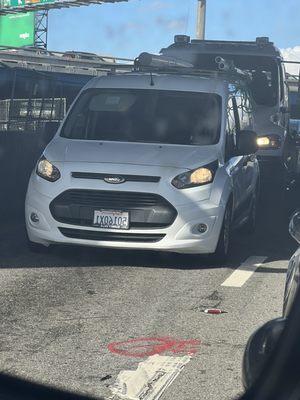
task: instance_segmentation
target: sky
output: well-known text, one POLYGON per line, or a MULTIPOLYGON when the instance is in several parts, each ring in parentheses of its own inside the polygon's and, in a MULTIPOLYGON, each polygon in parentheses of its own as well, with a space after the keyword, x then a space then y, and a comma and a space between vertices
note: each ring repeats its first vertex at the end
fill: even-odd
MULTIPOLYGON (((115 56, 133 58, 139 55, 142 51, 157 52, 162 48, 172 43, 175 34, 187 34, 195 38, 196 12, 197 0, 130 0, 121 3, 96 5, 49 11, 48 49, 62 51, 69 50, 86 51, 115 56)), ((288 55, 293 57, 296 46, 296 57, 300 58, 300 33, 300 0, 207 0, 207 26, 206 35, 207 39, 240 40, 254 40, 256 36, 269 36, 280 49, 289 49, 288 55)))

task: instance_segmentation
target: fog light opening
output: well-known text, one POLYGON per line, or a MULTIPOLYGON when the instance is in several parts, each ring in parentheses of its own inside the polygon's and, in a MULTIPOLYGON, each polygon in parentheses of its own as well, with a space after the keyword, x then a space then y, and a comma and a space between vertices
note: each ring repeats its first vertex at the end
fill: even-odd
POLYGON ((39 218, 37 214, 33 212, 32 212, 30 216, 30 218, 33 223, 37 223, 39 222, 39 218))
POLYGON ((206 224, 202 223, 198 225, 197 228, 199 232, 200 233, 202 234, 206 232, 208 228, 208 226, 206 224))

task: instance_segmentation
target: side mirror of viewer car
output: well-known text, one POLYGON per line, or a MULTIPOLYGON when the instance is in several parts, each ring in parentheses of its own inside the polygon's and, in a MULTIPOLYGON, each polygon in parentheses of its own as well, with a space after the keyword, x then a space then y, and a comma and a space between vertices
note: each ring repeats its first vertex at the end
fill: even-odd
POLYGON ((293 214, 293 215, 290 220, 289 227, 289 232, 292 237, 300 244, 300 209, 293 214))
POLYGON ((278 318, 268 322, 253 333, 249 340, 248 340, 244 354, 243 363, 243 382, 245 389, 249 389, 255 382, 260 375, 269 357, 274 349, 284 329, 286 322, 286 318, 278 318))

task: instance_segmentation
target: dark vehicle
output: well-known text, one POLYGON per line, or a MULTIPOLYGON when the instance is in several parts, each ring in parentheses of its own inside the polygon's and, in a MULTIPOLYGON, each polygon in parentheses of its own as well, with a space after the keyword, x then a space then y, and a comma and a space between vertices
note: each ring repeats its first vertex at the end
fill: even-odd
POLYGON ((290 84, 289 96, 290 119, 295 120, 300 119, 300 98, 298 90, 298 88, 293 87, 290 84))
MULTIPOLYGON (((297 292, 298 288, 300 285, 300 248, 298 248, 291 258, 288 266, 284 296, 283 312, 283 316, 287 317, 289 314, 297 292)), ((292 237, 300 244, 300 212, 298 209, 293 215, 290 221, 289 230, 292 237)))
POLYGON ((107 63, 114 63, 116 62, 114 58, 110 57, 103 57, 98 55, 94 53, 84 52, 72 51, 68 51, 63 53, 63 57, 65 58, 69 58, 79 60, 100 61, 107 63))
POLYGON ((290 119, 290 129, 289 127, 291 134, 293 134, 295 136, 299 136, 300 134, 300 120, 298 119, 290 119))
POLYGON ((296 167, 295 165, 296 176, 297 180, 299 180, 300 168, 300 119, 290 119, 289 130, 290 134, 293 138, 295 145, 295 159, 296 167))
MULTIPOLYGON (((300 74, 296 75, 290 73, 286 73, 286 78, 289 90, 289 104, 290 118, 293 120, 299 120, 300 118, 300 84, 299 75, 300 74)), ((285 61, 285 64, 291 64, 291 63, 300 65, 300 62, 292 61, 285 61)))
POLYGON ((32 46, 22 46, 19 51, 23 51, 29 54, 30 53, 37 55, 52 55, 52 53, 43 48, 32 46))
POLYGON ((87 52, 69 51, 65 52, 64 51, 63 57, 68 58, 76 59, 89 60, 99 60, 99 58, 96 54, 87 52))
POLYGON ((294 144, 288 133, 289 118, 288 109, 288 88, 285 77, 285 70, 282 56, 278 48, 266 37, 257 38, 254 42, 230 41, 196 40, 190 40, 189 36, 177 35, 172 45, 160 51, 163 56, 172 57, 189 62, 200 69, 216 69, 216 61, 221 59, 225 61, 222 66, 224 70, 229 69, 233 66, 248 72, 250 81, 250 86, 255 104, 254 114, 255 122, 255 129, 259 137, 258 142, 259 149, 258 156, 264 168, 264 171, 268 171, 271 165, 271 172, 274 178, 274 168, 293 170, 295 166, 294 160, 291 156, 294 144))
POLYGON ((290 134, 293 138, 295 145, 296 174, 297 180, 299 180, 300 166, 300 100, 299 79, 299 75, 293 75, 287 74, 287 80, 289 87, 289 107, 290 115, 289 130, 290 134))

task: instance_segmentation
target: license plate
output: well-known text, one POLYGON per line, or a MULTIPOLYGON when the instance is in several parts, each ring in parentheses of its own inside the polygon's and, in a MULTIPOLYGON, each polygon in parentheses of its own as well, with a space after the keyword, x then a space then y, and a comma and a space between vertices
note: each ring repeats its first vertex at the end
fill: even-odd
POLYGON ((110 229, 121 229, 128 230, 129 228, 129 212, 118 211, 110 210, 101 210, 97 211, 98 210, 94 211, 94 216, 93 225, 101 228, 110 229))

